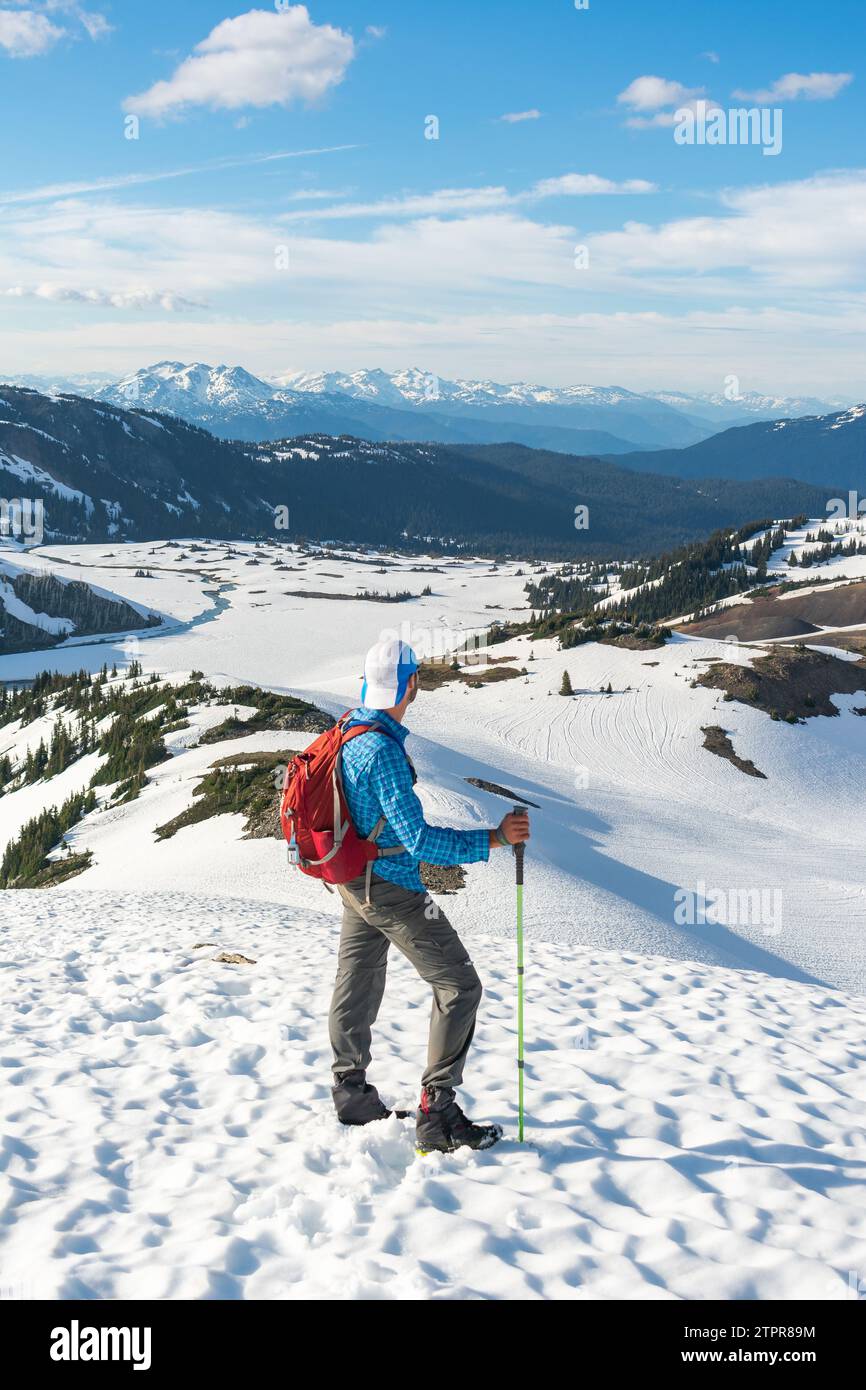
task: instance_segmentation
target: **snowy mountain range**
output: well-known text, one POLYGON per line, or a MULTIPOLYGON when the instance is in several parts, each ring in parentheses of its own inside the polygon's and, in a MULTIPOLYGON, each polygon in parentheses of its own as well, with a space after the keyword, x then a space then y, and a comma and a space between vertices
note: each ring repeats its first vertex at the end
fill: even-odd
POLYGON ((289 389, 317 394, 340 393, 356 399, 372 400, 379 404, 428 407, 509 408, 591 405, 607 407, 617 406, 632 400, 651 399, 618 387, 600 387, 584 385, 549 387, 523 382, 504 384, 488 380, 447 380, 416 367, 389 374, 380 370, 363 370, 348 374, 337 372, 287 374, 277 379, 278 384, 289 389))
MULTIPOLYGON (((493 554, 649 554, 695 538, 724 525, 741 525, 757 517, 823 512, 827 491, 795 481, 796 472, 781 459, 772 480, 713 483, 624 469, 616 461, 503 443, 489 445, 374 441, 309 430, 271 444, 229 441, 174 416, 66 395, 50 396, 3 386, 0 425, 0 498, 26 495, 44 503, 46 538, 51 541, 194 536, 273 536, 277 507, 289 507, 292 534, 383 544, 437 537, 493 554), (590 508, 593 526, 587 535, 574 529, 576 501, 590 508)), ((632 456, 643 462, 660 455, 640 453, 632 456)), ((794 446, 796 421, 785 438, 794 446)))
POLYGON ((691 395, 675 391, 637 393, 618 386, 576 385, 553 387, 523 382, 503 384, 489 380, 450 380, 416 367, 388 373, 381 370, 288 373, 269 381, 258 377, 239 366, 164 361, 140 369, 112 382, 94 377, 56 381, 11 377, 16 383, 47 391, 70 390, 117 405, 161 411, 206 428, 219 437, 261 442, 306 432, 350 434, 375 440, 425 440, 448 443, 519 443, 566 452, 618 454, 650 449, 679 448, 701 442, 720 429, 747 422, 825 413, 842 403, 806 398, 785 398, 754 393, 691 395))
POLYGON ((139 406, 174 414, 224 437, 260 442, 303 432, 347 433, 376 440, 422 440, 451 443, 516 442, 568 452, 617 452, 696 442, 712 432, 712 426, 696 424, 668 405, 613 388, 576 387, 556 390, 521 384, 505 386, 490 382, 451 382, 424 371, 294 374, 269 383, 238 367, 163 362, 133 373, 96 394, 113 405, 139 406))
POLYGON ((824 400, 816 397, 802 396, 789 397, 764 394, 756 391, 736 392, 730 396, 722 392, 691 394, 672 391, 655 391, 647 394, 652 398, 690 415, 721 424, 726 428, 737 423, 772 420, 825 414, 844 408, 847 402, 841 399, 824 400))
POLYGON ((505 411, 554 407, 568 410, 594 408, 627 411, 641 410, 652 400, 705 424, 720 421, 730 424, 741 419, 771 419, 823 413, 845 402, 826 402, 813 397, 768 396, 754 391, 729 395, 722 392, 691 394, 674 391, 633 392, 618 386, 575 385, 552 387, 522 382, 503 384, 488 380, 446 380, 414 367, 389 374, 380 370, 347 372, 289 373, 275 379, 279 385, 292 390, 318 393, 337 393, 399 407, 407 403, 426 409, 499 409, 505 411))

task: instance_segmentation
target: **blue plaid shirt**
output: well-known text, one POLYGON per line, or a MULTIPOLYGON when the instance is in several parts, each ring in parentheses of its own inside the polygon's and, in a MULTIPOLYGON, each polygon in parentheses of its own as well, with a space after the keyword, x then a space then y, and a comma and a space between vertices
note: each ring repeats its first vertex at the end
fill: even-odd
POLYGON ((345 794, 352 820, 359 834, 367 838, 382 815, 387 820, 376 842, 384 848, 402 844, 408 853, 383 858, 375 862, 374 873, 412 891, 425 892, 419 873, 420 862, 442 865, 487 861, 489 854, 489 832, 485 829, 464 831, 428 825, 424 820, 423 809, 414 789, 410 767, 403 749, 409 731, 384 712, 360 707, 353 710, 347 725, 376 722, 386 729, 392 738, 373 731, 359 736, 346 744, 342 752, 342 775, 345 794))

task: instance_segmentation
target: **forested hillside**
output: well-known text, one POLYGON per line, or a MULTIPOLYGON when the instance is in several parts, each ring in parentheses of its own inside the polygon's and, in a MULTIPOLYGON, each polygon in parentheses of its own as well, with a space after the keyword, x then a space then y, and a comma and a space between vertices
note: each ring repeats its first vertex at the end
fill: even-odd
POLYGON ((511 445, 384 444, 343 436, 309 435, 265 445, 229 443, 170 416, 111 407, 76 396, 45 396, 33 391, 3 386, 4 420, 0 422, 0 497, 26 496, 44 502, 46 540, 93 540, 188 536, 310 538, 506 554, 637 558, 696 539, 721 526, 738 526, 755 514, 821 513, 832 490, 784 479, 743 482, 688 480, 628 470, 607 460, 511 445), (584 508, 585 524, 576 525, 577 508, 584 508))

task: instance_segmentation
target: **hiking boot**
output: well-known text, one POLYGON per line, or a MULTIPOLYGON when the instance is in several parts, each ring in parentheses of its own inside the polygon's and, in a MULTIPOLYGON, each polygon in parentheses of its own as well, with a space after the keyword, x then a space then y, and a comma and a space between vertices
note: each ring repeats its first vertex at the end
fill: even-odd
POLYGON ((498 1124, 478 1125, 468 1119, 457 1104, 454 1091, 450 1089, 422 1089, 421 1101, 416 1118, 416 1147, 420 1155, 435 1151, 452 1152, 463 1145, 477 1151, 489 1148, 501 1138, 503 1130, 498 1124))
POLYGON ((347 1125, 364 1125, 377 1120, 388 1118, 392 1113, 381 1100, 375 1087, 366 1083, 364 1071, 353 1071, 336 1076, 336 1083, 332 1089, 332 1094, 338 1118, 341 1123, 347 1125))

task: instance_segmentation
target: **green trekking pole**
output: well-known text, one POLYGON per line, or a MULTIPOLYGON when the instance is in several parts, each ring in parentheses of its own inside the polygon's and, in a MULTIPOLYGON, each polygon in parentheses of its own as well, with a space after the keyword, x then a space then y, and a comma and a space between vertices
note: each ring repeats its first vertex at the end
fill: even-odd
MULTIPOLYGON (((518 1035, 518 1062, 519 1143, 524 1141, 524 957, 523 912, 524 854, 526 846, 522 843, 512 845, 515 858, 517 907, 517 975, 518 997, 517 1013, 518 1035)), ((526 811, 526 806, 515 805, 512 810, 518 814, 526 811)))

